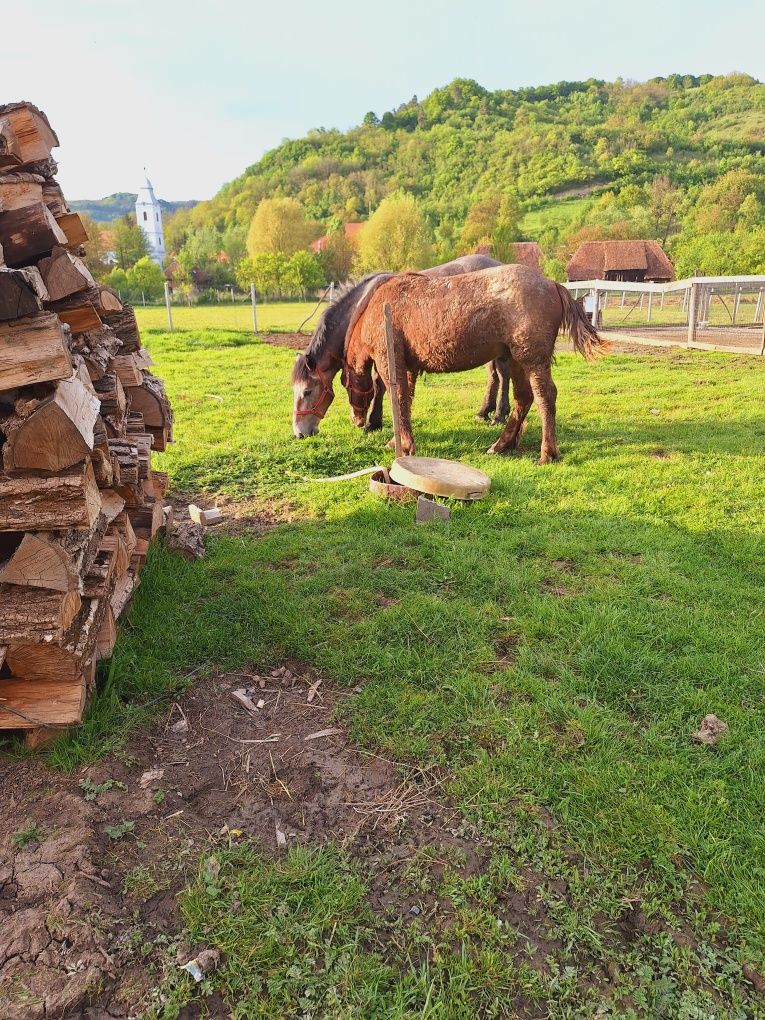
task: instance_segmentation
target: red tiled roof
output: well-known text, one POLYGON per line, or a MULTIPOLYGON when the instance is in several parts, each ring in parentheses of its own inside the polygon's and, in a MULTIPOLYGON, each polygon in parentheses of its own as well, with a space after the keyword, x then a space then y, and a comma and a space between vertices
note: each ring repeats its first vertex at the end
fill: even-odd
MULTIPOLYGON (((344 233, 347 240, 353 241, 357 234, 364 224, 359 222, 352 222, 343 224, 344 233)), ((311 250, 318 254, 325 248, 330 236, 326 234, 312 242, 310 246, 311 250)))
POLYGON ((607 272, 643 270, 646 280, 670 280, 674 278, 674 270, 672 264, 657 241, 653 240, 605 240, 582 242, 567 265, 567 274, 569 281, 602 279, 607 272))

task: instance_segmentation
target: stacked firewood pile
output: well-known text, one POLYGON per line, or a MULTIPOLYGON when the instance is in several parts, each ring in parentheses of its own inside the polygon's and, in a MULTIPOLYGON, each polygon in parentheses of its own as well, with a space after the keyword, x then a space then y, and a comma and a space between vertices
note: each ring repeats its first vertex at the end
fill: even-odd
POLYGON ((38 743, 55 728, 79 723, 93 680, 97 658, 110 656, 115 640, 115 622, 136 588, 149 541, 162 524, 166 476, 151 469, 151 450, 163 450, 171 437, 172 414, 161 382, 147 370, 151 360, 141 345, 134 312, 110 290, 97 284, 84 263, 82 245, 87 239, 79 215, 70 211, 54 175, 57 169, 50 152, 59 142, 44 114, 28 102, 0 106, 0 730, 26 730, 28 743, 38 743))

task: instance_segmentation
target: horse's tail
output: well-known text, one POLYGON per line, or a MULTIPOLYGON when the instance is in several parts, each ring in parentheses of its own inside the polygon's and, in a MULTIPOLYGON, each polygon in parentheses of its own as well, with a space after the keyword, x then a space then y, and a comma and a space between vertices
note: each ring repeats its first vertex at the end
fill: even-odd
POLYGON ((610 348, 610 343, 602 337, 587 316, 581 304, 575 301, 568 290, 561 285, 556 283, 557 288, 562 307, 562 316, 560 331, 569 334, 573 342, 575 350, 589 361, 601 355, 610 348))

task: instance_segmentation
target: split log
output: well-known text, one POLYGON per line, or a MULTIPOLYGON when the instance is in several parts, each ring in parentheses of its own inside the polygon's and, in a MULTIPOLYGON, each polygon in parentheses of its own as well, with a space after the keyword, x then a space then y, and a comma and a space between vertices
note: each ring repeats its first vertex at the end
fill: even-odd
POLYGON ((164 428, 172 423, 172 412, 165 391, 163 383, 151 373, 143 371, 143 383, 138 387, 130 387, 128 391, 131 399, 131 409, 143 414, 145 425, 149 428, 164 428))
POLYGON ((52 395, 41 402, 33 412, 26 417, 13 419, 2 426, 7 439, 2 449, 4 468, 8 471, 35 470, 59 471, 79 463, 94 450, 94 428, 99 412, 99 401, 74 374, 70 379, 58 382, 52 395))
POLYGON ((102 541, 101 550, 114 553, 114 572, 117 577, 124 575, 130 566, 131 558, 123 533, 115 526, 111 526, 108 530, 102 541))
POLYGON ((170 551, 179 553, 190 561, 205 556, 204 537, 204 530, 201 526, 190 521, 177 521, 169 532, 167 538, 167 546, 170 551))
POLYGON ((9 585, 0 587, 0 643, 10 646, 18 642, 61 642, 65 634, 81 607, 81 597, 77 591, 58 592, 39 588, 9 585))
POLYGON ((64 637, 54 644, 28 641, 8 642, 7 663, 13 677, 36 682, 72 683, 87 683, 90 663, 93 657, 100 626, 111 601, 111 593, 107 599, 84 599, 80 610, 70 625, 64 637))
POLYGON ((121 486, 134 485, 139 482, 139 454, 137 444, 129 440, 112 438, 108 440, 109 450, 116 458, 119 464, 121 486))
POLYGON ((82 221, 78 213, 68 212, 56 217, 55 221, 60 229, 64 236, 64 243, 69 247, 75 248, 87 242, 89 238, 82 221))
POLYGON ((110 604, 106 611, 97 636, 96 647, 98 660, 109 659, 112 655, 117 639, 117 633, 115 617, 110 604))
MULTIPOLYGON (((39 587, 62 592, 83 590, 82 577, 86 574, 106 540, 107 530, 111 525, 112 518, 102 510, 91 529, 74 529, 57 532, 27 532, 20 537, 20 541, 10 543, 5 562, 0 563, 0 584, 12 584, 20 586, 39 587)), ((1 537, 13 538, 14 533, 3 532, 1 537)), ((125 552, 125 560, 130 559, 125 552)))
MULTIPOLYGON (((0 583, 43 588, 56 591, 78 591, 82 584, 75 553, 62 536, 49 532, 25 533, 21 543, 10 559, 0 566, 0 583)), ((65 536, 78 533, 64 532, 65 536)))
POLYGON ((111 601, 111 607, 115 617, 118 619, 132 596, 139 583, 139 578, 137 574, 130 571, 118 580, 111 601))
POLYGON ((117 493, 109 489, 105 489, 101 494, 102 511, 106 517, 109 526, 115 521, 124 510, 124 501, 117 493))
POLYGON ((5 321, 33 316, 42 310, 42 301, 47 299, 47 292, 39 272, 33 268, 13 270, 2 268, 0 272, 0 320, 5 321))
POLYGON ((137 363, 137 359, 135 354, 124 354, 113 357, 112 366, 124 387, 138 387, 142 385, 143 377, 140 363, 137 363))
POLYGON ((38 175, 23 172, 0 174, 0 213, 22 210, 28 206, 33 206, 43 203, 43 178, 38 175))
POLYGON ((109 370, 111 361, 117 356, 122 343, 108 326, 102 326, 96 330, 80 332, 73 338, 73 347, 83 358, 91 380, 98 380, 109 370))
POLYGON ((59 318, 68 325, 73 333, 77 333, 95 330, 99 330, 102 326, 102 321, 95 307, 87 298, 85 294, 80 296, 79 303, 75 303, 78 299, 69 299, 65 307, 59 307, 60 302, 53 306, 59 318))
POLYGON ((38 263, 38 267, 48 292, 48 301, 53 302, 65 299, 72 295, 95 287, 95 282, 84 261, 62 247, 55 247, 49 257, 43 259, 38 263))
POLYGON ((81 720, 86 698, 86 682, 81 678, 73 681, 41 684, 33 680, 5 679, 0 680, 0 730, 19 729, 31 729, 42 726, 46 728, 34 731, 45 735, 55 734, 56 730, 51 731, 48 727, 62 727, 78 724, 81 720))
POLYGON ((131 522, 126 509, 125 509, 114 519, 113 526, 122 536, 128 553, 128 557, 131 557, 136 547, 137 541, 131 522))
POLYGON ((71 528, 90 529, 98 517, 101 501, 90 460, 87 460, 54 476, 31 474, 19 476, 0 475, 0 531, 65 530, 71 528))
POLYGON ((114 584, 117 561, 116 551, 102 546, 83 580, 83 596, 92 599, 111 597, 114 584))
POLYGON ((66 236, 44 202, 41 201, 5 212, 0 212, 0 235, 2 239, 5 264, 11 266, 21 266, 39 256, 48 254, 57 245, 66 243, 66 236))
POLYGON ((67 204, 60 186, 55 180, 45 180, 42 187, 43 200, 50 210, 54 217, 60 217, 70 212, 70 210, 67 204))
POLYGON ((150 539, 144 538, 138 538, 136 548, 130 561, 130 567, 137 575, 143 569, 148 553, 150 539))
POLYGON ((122 311, 104 314, 104 320, 122 342, 122 353, 134 353, 141 349, 141 343, 134 311, 129 304, 123 304, 122 311))
POLYGON ((20 102, 0 106, 0 168, 26 164, 49 159, 53 148, 60 144, 45 114, 30 102, 20 102))
POLYGON ((9 323, 0 323, 0 391, 41 382, 63 379, 71 376, 73 367, 69 348, 67 332, 54 313, 44 313, 9 323))
POLYGON ((101 415, 110 434, 115 437, 123 435, 125 431, 128 409, 128 403, 125 392, 116 374, 112 372, 107 372, 99 379, 94 381, 94 387, 101 404, 101 415))

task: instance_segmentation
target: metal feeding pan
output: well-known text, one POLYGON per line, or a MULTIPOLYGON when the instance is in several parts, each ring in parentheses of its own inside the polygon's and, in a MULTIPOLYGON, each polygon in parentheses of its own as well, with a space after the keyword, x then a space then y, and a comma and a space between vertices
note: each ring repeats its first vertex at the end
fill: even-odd
POLYGON ((489 492, 491 480, 485 473, 465 464, 443 459, 412 456, 405 456, 394 460, 390 470, 390 475, 393 481, 419 492, 465 500, 475 500, 483 498, 489 492))

